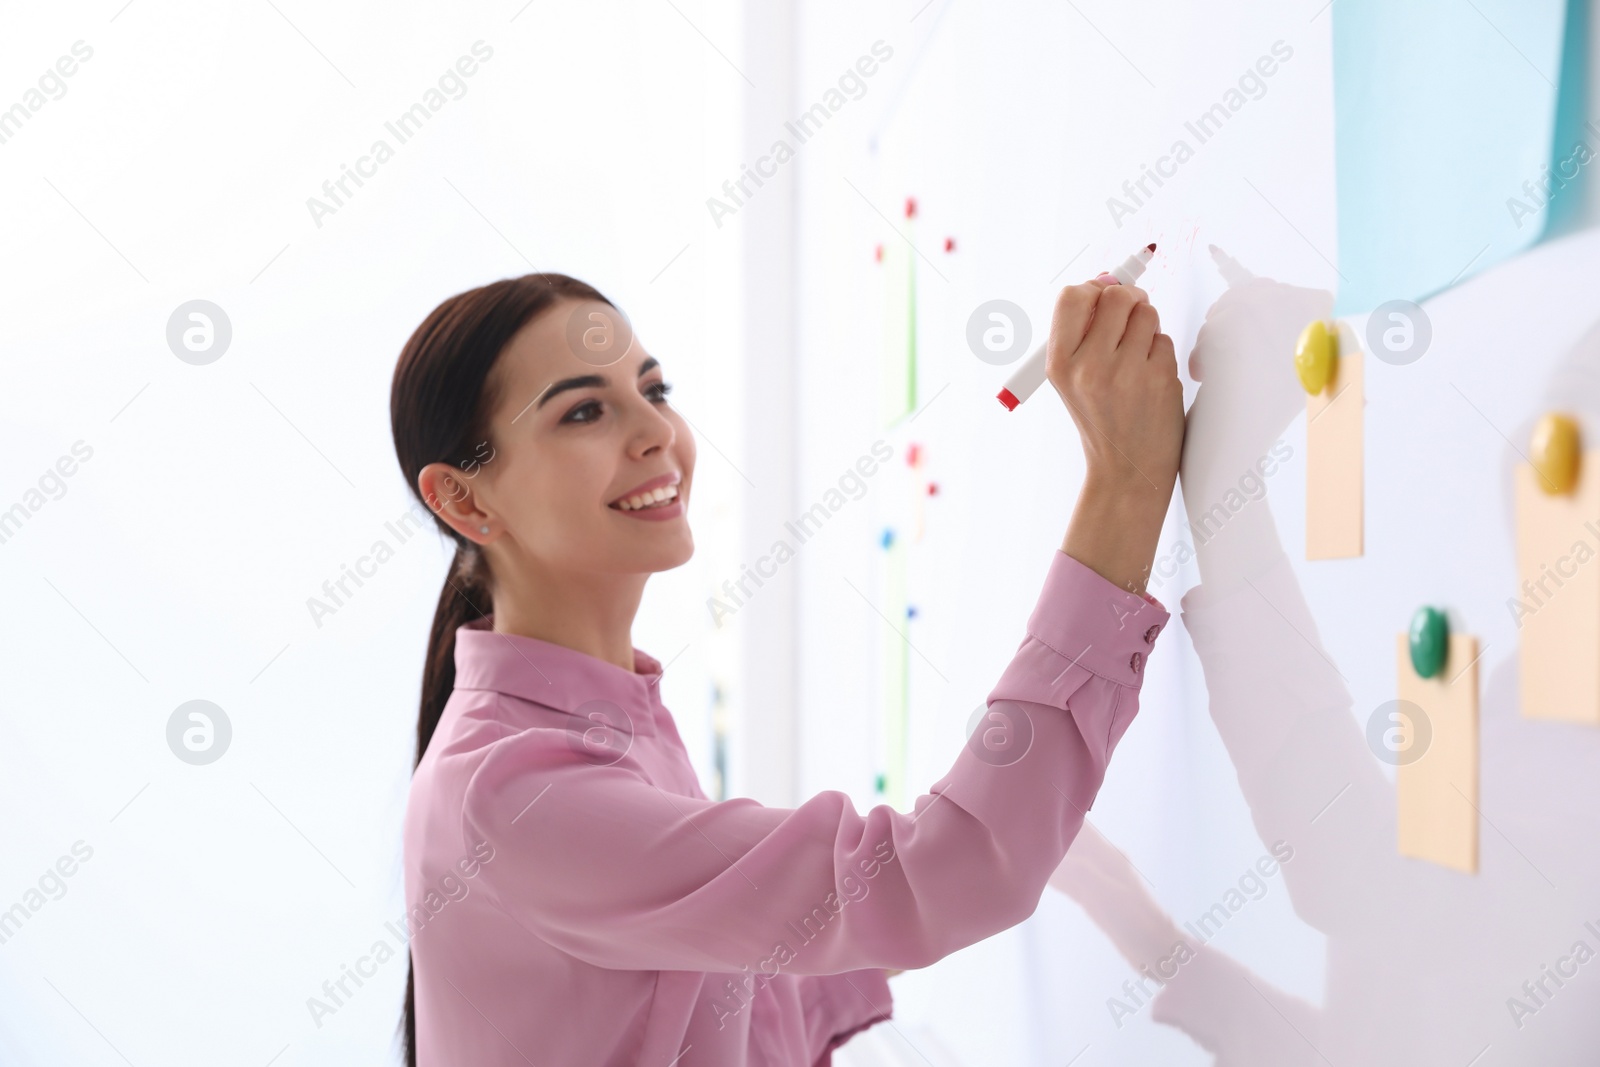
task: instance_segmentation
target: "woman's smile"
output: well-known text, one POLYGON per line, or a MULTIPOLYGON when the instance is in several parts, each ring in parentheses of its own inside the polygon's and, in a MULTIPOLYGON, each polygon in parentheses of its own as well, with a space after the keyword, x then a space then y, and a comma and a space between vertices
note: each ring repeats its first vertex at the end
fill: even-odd
POLYGON ((679 486, 681 475, 679 471, 671 471, 642 483, 607 506, 611 509, 622 512, 636 518, 656 521, 674 518, 684 513, 685 503, 680 497, 679 486))
POLYGON ((685 511, 684 505, 681 501, 675 500, 668 503, 631 510, 615 509, 632 518, 650 521, 663 521, 673 519, 683 515, 685 511))

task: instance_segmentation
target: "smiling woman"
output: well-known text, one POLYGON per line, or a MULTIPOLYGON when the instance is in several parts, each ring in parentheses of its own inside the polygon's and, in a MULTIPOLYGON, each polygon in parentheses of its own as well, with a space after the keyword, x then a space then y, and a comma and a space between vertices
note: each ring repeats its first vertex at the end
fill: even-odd
MULTIPOLYGON (((571 650, 630 674, 637 666, 628 631, 648 574, 683 564, 694 550, 685 516, 696 452, 687 425, 668 405, 660 361, 644 352, 623 315, 596 288, 561 274, 532 274, 466 291, 441 303, 415 330, 397 362, 391 392, 391 422, 397 458, 408 484, 457 548, 431 628, 417 731, 417 785, 428 781, 422 763, 458 682, 458 632, 479 621, 512 642, 571 650), (475 463, 487 441, 496 462, 475 463)), ((408 981, 403 1027, 410 1065, 431 1040, 413 972, 408 981)), ((435 873, 407 830, 407 899, 435 873)), ((429 817, 415 784, 407 820, 429 817)), ((432 1037, 441 1052, 455 1047, 451 1033, 432 1037)), ((423 962, 421 1002, 425 1007, 430 989, 423 962)))
POLYGON ((647 578, 690 560, 695 439, 667 398, 670 387, 619 309, 593 288, 561 274, 530 274, 454 295, 426 317, 402 350, 390 397, 395 448, 405 479, 458 549, 435 613, 424 669, 414 771, 403 824, 406 907, 427 909, 429 890, 473 841, 495 849, 473 893, 430 920, 428 937, 412 939, 404 1029, 408 1063, 590 1067, 643 1063, 698 1067, 828 1064, 837 1045, 892 1013, 888 973, 925 966, 1028 917, 1095 798, 1114 747, 1135 715, 1144 661, 1169 616, 1142 588, 1174 483, 1184 421, 1172 347, 1141 290, 1094 282, 1064 289, 1051 333, 1050 379, 1075 412, 1118 440, 1113 449, 1080 428, 1092 470, 1016 654, 986 701, 987 720, 945 776, 906 813, 884 803, 861 815, 842 791, 824 790, 792 809, 706 796, 660 692, 662 664, 630 641, 647 578), (462 464, 485 441, 494 457, 468 476, 462 464))

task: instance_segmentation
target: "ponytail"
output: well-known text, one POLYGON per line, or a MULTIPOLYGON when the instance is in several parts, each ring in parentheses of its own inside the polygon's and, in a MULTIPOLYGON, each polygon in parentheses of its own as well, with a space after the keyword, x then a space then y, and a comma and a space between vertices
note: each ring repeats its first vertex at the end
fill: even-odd
MULTIPOLYGON (((499 354, 522 327, 560 299, 612 303, 595 288, 562 274, 538 273, 495 282, 453 296, 435 308, 409 338, 398 360, 391 389, 391 427, 399 465, 411 493, 424 503, 417 480, 423 468, 433 463, 448 463, 464 470, 479 464, 478 444, 490 439, 488 418, 497 401, 490 375, 499 354)), ((456 542, 456 553, 444 583, 431 628, 423 672, 413 771, 423 758, 454 687, 456 633, 462 625, 493 614, 492 573, 479 546, 455 531, 430 507, 440 531, 456 542)), ((407 1067, 417 1067, 414 974, 408 948, 408 971, 401 1031, 407 1067)))
POLYGON ((417 743, 413 769, 419 764, 435 730, 454 686, 456 633, 460 626, 493 614, 492 593, 488 580, 488 568, 480 547, 474 542, 459 537, 455 556, 442 588, 431 629, 423 675, 421 703, 417 728, 417 743))
MULTIPOLYGON (((417 743, 414 767, 419 763, 439 722, 454 685, 456 632, 461 625, 492 614, 492 594, 487 582, 487 566, 477 543, 459 538, 454 561, 444 583, 433 621, 423 673, 421 706, 417 728, 417 743)), ((408 967, 403 1020, 407 1067, 416 1067, 416 1044, 414 1006, 414 973, 407 948, 408 967)))

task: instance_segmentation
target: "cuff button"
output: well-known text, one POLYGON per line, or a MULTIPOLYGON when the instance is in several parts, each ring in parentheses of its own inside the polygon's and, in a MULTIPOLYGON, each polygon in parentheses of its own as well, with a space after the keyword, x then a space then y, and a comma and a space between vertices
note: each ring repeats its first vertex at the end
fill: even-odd
POLYGON ((1153 644, 1155 637, 1159 632, 1160 628, 1159 624, 1148 627, 1144 634, 1144 641, 1148 644, 1153 644))
POLYGON ((1129 663, 1130 668, 1134 673, 1138 673, 1141 669, 1142 665, 1142 654, 1138 652, 1134 652, 1131 657, 1129 663))

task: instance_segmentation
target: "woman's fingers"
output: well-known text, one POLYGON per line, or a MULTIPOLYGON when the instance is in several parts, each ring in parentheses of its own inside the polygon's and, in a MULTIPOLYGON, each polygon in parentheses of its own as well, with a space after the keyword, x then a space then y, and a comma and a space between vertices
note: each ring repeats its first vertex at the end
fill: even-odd
POLYGON ((1148 295, 1138 286, 1106 285, 1100 290, 1093 321, 1080 347, 1086 358, 1111 358, 1126 332, 1132 309, 1140 303, 1148 304, 1148 295))
POLYGON ((1152 352, 1152 344, 1159 330, 1159 317, 1153 305, 1145 301, 1134 305, 1129 315, 1127 327, 1117 348, 1116 355, 1117 360, 1144 360, 1149 358, 1152 352))
POLYGON ((1100 292, 1106 286, 1089 283, 1064 287, 1058 295, 1054 310, 1050 338, 1052 354, 1062 360, 1070 358, 1081 345, 1095 311, 1100 292))
MULTIPOLYGON (((1129 305, 1149 304, 1148 294, 1138 286, 1120 284, 1110 273, 1104 273, 1082 284, 1064 287, 1060 292, 1054 309, 1050 339, 1053 355, 1064 361, 1073 357, 1086 345, 1092 343, 1097 346, 1096 351, 1107 355, 1124 343, 1122 339, 1127 327, 1129 305), (1113 312, 1109 322, 1096 328, 1103 318, 1098 312, 1103 294, 1114 290, 1122 290, 1121 294, 1113 299, 1113 312)), ((1160 327, 1158 322, 1151 333, 1160 327)))
POLYGON ((1163 333, 1156 333, 1150 351, 1150 360, 1157 365, 1164 375, 1169 374, 1175 378, 1177 374, 1177 362, 1174 343, 1171 337, 1163 333))

